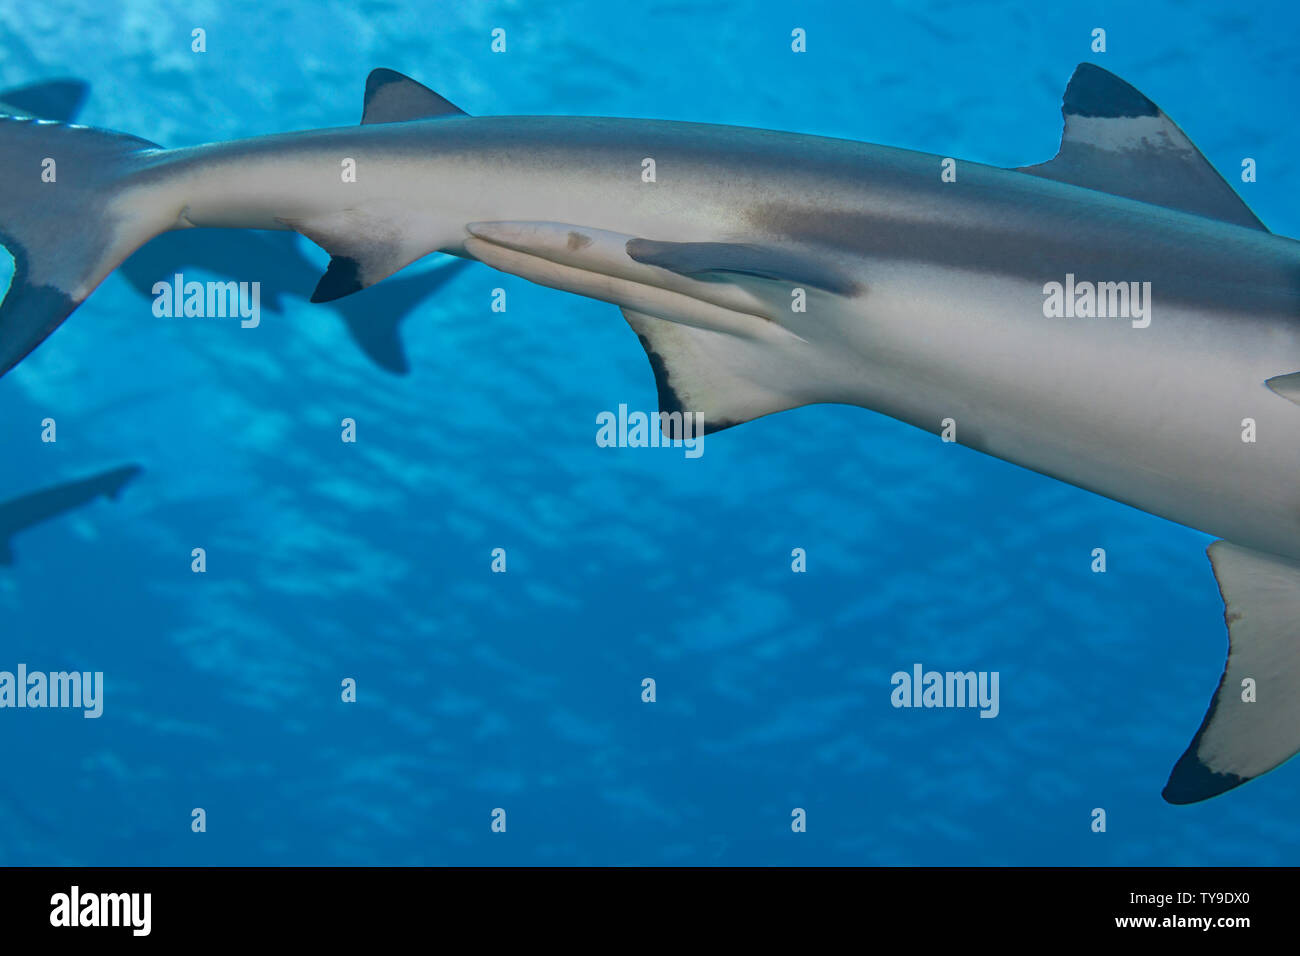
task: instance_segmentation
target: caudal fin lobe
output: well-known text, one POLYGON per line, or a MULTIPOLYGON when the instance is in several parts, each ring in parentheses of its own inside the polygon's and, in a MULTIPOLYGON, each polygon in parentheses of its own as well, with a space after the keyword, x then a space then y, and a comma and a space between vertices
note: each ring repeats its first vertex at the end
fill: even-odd
POLYGON ((0 230, 0 239, 15 261, 12 283, 0 307, 0 376, 6 373, 45 339, 131 251, 167 226, 125 209, 119 200, 131 175, 141 169, 160 147, 145 140, 115 132, 22 117, 0 116, 0 230))

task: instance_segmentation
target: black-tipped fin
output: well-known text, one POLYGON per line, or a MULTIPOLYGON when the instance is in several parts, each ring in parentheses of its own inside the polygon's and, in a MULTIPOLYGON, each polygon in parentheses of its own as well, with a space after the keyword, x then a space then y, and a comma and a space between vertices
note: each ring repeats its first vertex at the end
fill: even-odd
POLYGON ((396 71, 380 68, 369 73, 366 85, 362 124, 389 123, 462 115, 466 115, 464 111, 425 86, 396 71))
POLYGON ((1067 87, 1062 104, 1065 127, 1058 156, 1046 163, 1020 168, 1021 172, 1196 214, 1262 231, 1268 230, 1176 124, 1142 93, 1110 72, 1087 62, 1078 65, 1067 87))
POLYGON ((661 413, 680 413, 676 418, 664 420, 664 436, 673 439, 684 437, 680 432, 687 415, 701 414, 706 435, 768 414, 805 405, 817 399, 793 394, 779 385, 790 363, 788 357, 763 340, 741 338, 725 332, 685 325, 623 307, 622 314, 641 341, 655 377, 661 413))
POLYGON ((332 301, 373 285, 409 264, 428 251, 420 243, 406 240, 399 223, 389 215, 390 210, 345 209, 327 215, 305 220, 283 218, 279 221, 310 239, 331 254, 331 261, 310 298, 315 303, 332 301))
POLYGON ((1300 749, 1300 646, 1295 625, 1300 619, 1300 563, 1218 541, 1207 549, 1225 606, 1225 618, 1229 633, 1229 649, 1226 666, 1199 731, 1172 771, 1162 796, 1170 803, 1187 804, 1204 800, 1236 787, 1286 761, 1300 749))
POLYGON ((110 215, 109 207, 121 182, 158 146, 134 136, 25 117, 0 116, 0 234, 0 241, 14 258, 14 275, 0 308, 0 376, 8 371, 45 339, 130 251, 159 231, 159 223, 142 218, 122 219, 110 215))

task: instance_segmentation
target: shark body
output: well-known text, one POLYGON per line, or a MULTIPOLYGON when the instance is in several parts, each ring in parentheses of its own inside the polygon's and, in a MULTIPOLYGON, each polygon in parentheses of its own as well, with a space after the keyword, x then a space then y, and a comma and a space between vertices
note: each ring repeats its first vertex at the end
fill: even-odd
POLYGON ((327 302, 366 288, 432 251, 447 253, 619 306, 648 353, 664 412, 697 412, 710 432, 818 401, 862 405, 935 433, 951 429, 960 443, 1219 537, 1209 553, 1228 610, 1229 662, 1200 730, 1172 772, 1164 797, 1179 804, 1212 797, 1278 765, 1300 748, 1300 410, 1300 243, 1270 234, 1184 135, 1150 100, 1111 74, 1085 63, 1066 88, 1062 150, 1046 164, 1009 170, 858 142, 699 124, 570 117, 468 117, 437 94, 390 70, 371 74, 362 125, 170 150, 120 134, 9 120, 0 124, 0 164, 15 192, 0 199, 0 236, 16 258, 15 283, 0 310, 0 370, 25 356, 134 249, 161 231, 202 227, 296 230, 333 255, 312 299, 327 302), (1050 315, 1050 286, 1105 287, 1114 307, 1120 282, 1135 292, 1119 316, 1050 315), (8 172, 42 155, 59 161, 58 184, 8 172))
POLYGON ((18 533, 80 507, 100 497, 117 499, 125 487, 141 473, 141 466, 132 464, 105 471, 86 478, 69 481, 37 490, 6 501, 0 501, 0 566, 14 563, 10 539, 18 533))

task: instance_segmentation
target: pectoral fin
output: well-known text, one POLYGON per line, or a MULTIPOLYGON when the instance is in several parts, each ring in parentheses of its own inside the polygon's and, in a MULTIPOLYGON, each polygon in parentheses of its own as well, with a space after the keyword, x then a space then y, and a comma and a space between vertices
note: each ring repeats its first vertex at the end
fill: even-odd
MULTIPOLYGON (((839 277, 812 267, 785 269, 790 260, 773 251, 715 243, 678 243, 656 242, 577 225, 548 222, 477 222, 467 225, 466 252, 489 265, 536 282, 617 304, 642 343, 655 377, 662 413, 702 414, 706 434, 771 413, 826 399, 808 343, 775 321, 776 313, 762 295, 731 280, 741 274, 773 279, 779 269, 783 280, 843 287, 839 277)), ((661 423, 667 438, 681 438, 682 418, 661 423)))
POLYGON ((491 266, 537 283, 609 302, 634 311, 688 325, 725 332, 743 338, 760 338, 780 343, 797 338, 775 320, 780 315, 769 299, 735 282, 708 281, 636 261, 627 253, 634 237, 588 227, 550 222, 476 222, 468 224, 464 249, 475 258, 491 266))
POLYGON ((811 403, 817 399, 801 393, 801 383, 792 377, 789 352, 766 341, 738 337, 725 332, 685 325, 625 308, 621 312, 639 338, 649 360, 655 378, 661 413, 682 413, 682 417, 663 420, 664 435, 671 439, 680 439, 685 415, 701 414, 706 435, 765 415, 811 403))
POLYGON ((1199 731, 1172 771, 1162 796, 1170 803, 1185 804, 1207 799, 1240 785, 1286 761, 1300 749, 1300 563, 1248 549, 1219 540, 1207 549, 1224 601, 1229 637, 1229 651, 1225 670, 1199 731))

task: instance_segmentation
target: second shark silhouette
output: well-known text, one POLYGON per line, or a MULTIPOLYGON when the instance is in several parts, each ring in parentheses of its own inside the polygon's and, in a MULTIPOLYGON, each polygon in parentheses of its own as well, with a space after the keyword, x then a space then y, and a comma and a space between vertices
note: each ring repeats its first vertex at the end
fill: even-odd
POLYGON ((47 487, 0 503, 0 565, 13 564, 11 537, 17 533, 102 497, 116 499, 124 487, 138 476, 143 470, 139 465, 131 464, 96 474, 92 476, 47 487))
MULTIPOLYGON (((197 229, 165 234, 153 239, 129 258, 120 269, 134 289, 142 295, 151 297, 155 282, 170 283, 174 274, 201 269, 234 279, 261 282, 261 306, 283 314, 287 298, 308 299, 319 278, 320 268, 304 254, 297 236, 291 233, 249 232, 241 234, 220 230, 197 229)), ((400 324, 421 301, 438 289, 469 263, 452 258, 434 271, 416 274, 372 288, 350 298, 335 300, 326 306, 342 318, 354 342, 372 362, 389 373, 407 375, 410 368, 400 335, 400 324)))
MULTIPOLYGON (((132 464, 102 472, 92 476, 47 487, 0 503, 0 566, 13 564, 11 539, 14 534, 88 503, 99 496, 116 499, 124 487, 141 473, 141 466, 132 464)), ((70 122, 84 102, 89 87, 75 78, 41 82, 0 92, 0 111, 70 122)))

